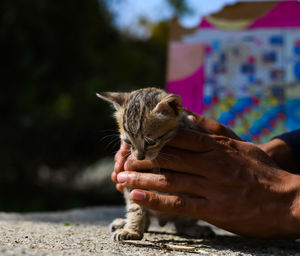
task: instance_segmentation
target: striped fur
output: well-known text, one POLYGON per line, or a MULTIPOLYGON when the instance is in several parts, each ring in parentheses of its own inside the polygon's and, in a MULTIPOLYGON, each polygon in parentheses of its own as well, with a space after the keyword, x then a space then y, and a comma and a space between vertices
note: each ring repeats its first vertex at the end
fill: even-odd
MULTIPOLYGON (((116 110, 115 115, 119 128, 121 139, 131 145, 131 152, 137 160, 148 159, 155 159, 164 145, 175 135, 178 127, 195 128, 188 118, 182 107, 179 95, 169 94, 162 90, 155 88, 146 88, 127 93, 99 93, 97 96, 112 103, 116 110)), ((162 226, 168 221, 174 222, 176 229, 180 233, 205 237, 214 235, 210 228, 196 225, 196 220, 190 219, 184 217, 172 216, 152 211, 147 210, 131 201, 129 194, 131 190, 125 189, 124 195, 126 200, 127 212, 126 219, 117 219, 111 224, 110 228, 113 235, 113 239, 117 241, 124 240, 137 240, 142 239, 144 232, 147 230, 150 223, 149 216, 151 215, 157 217, 162 226)))

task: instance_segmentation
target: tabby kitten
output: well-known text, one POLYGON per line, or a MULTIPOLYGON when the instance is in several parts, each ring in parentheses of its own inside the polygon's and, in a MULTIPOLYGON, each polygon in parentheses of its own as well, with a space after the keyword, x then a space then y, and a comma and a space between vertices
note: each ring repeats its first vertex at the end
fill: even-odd
MULTIPOLYGON (((132 155, 139 160, 147 159, 151 160, 156 158, 162 148, 170 139, 174 137, 179 127, 183 127, 195 129, 193 123, 187 118, 187 114, 182 107, 180 95, 170 94, 160 89, 154 88, 145 88, 128 93, 106 92, 97 94, 97 96, 112 103, 116 110, 115 115, 119 128, 120 134, 120 138, 130 146, 132 155)), ((117 241, 124 240, 138 240, 142 239, 144 232, 148 229, 150 222, 150 217, 157 217, 159 222, 160 226, 164 226, 168 221, 174 222, 177 232, 186 235, 202 237, 210 237, 214 235, 213 231, 208 227, 199 226, 196 224, 197 220, 179 216, 174 216, 159 212, 146 209, 133 202, 130 198, 130 189, 126 188, 124 192, 126 203, 127 212, 126 219, 116 219, 110 226, 113 240, 117 241)))

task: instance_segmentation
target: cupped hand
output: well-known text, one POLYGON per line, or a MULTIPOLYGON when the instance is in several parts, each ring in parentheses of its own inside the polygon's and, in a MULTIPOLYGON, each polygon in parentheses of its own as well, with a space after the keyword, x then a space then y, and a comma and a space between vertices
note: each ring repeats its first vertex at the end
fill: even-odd
POLYGON ((130 148, 125 142, 121 140, 120 148, 116 154, 115 153, 114 162, 114 170, 111 175, 111 179, 116 183, 116 189, 121 192, 123 192, 124 188, 124 186, 118 183, 117 178, 118 173, 124 171, 124 164, 127 158, 130 154, 130 148))
MULTIPOLYGON (((242 140, 239 136, 235 134, 232 130, 225 126, 212 119, 210 119, 200 115, 198 115, 186 109, 184 111, 188 114, 188 118, 195 124, 198 131, 201 132, 213 134, 217 135, 221 135, 235 139, 242 140)), ((124 189, 124 185, 118 183, 117 178, 118 173, 124 171, 124 164, 128 156, 130 156, 130 149, 128 145, 123 141, 121 141, 120 148, 116 154, 114 160, 115 161, 114 170, 111 176, 112 180, 116 183, 116 189, 122 193, 124 189)))
MULTIPOLYGON (((300 187, 299 176, 288 173, 280 169, 268 155, 253 144, 228 137, 188 130, 181 130, 171 142, 168 147, 164 148, 159 157, 153 161, 147 160, 138 161, 131 158, 125 160, 121 157, 117 157, 116 166, 117 171, 114 175, 113 179, 118 181, 120 187, 130 187, 135 189, 131 192, 131 199, 140 205, 151 209, 177 215, 183 215, 193 218, 198 218, 235 233, 248 236, 268 238, 294 238, 300 236, 300 224, 299 197, 300 187), (171 170, 165 173, 156 174, 152 173, 145 173, 141 171, 154 168, 161 168, 171 170), (152 191, 167 192, 170 194, 163 194, 152 191)), ((118 154, 125 154, 125 147, 118 154)))

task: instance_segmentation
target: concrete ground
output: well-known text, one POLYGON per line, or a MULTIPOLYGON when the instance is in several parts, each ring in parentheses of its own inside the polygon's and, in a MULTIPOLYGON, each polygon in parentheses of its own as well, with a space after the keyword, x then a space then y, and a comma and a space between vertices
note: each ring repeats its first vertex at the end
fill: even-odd
POLYGON ((108 225, 114 218, 124 216, 124 207, 97 207, 67 211, 63 212, 43 213, 18 214, 10 213, 0 213, 0 256, 16 255, 27 256, 39 255, 43 256, 78 255, 149 255, 153 256, 164 255, 237 255, 241 256, 246 255, 295 255, 300 256, 300 241, 272 241, 249 239, 236 236, 216 228, 217 237, 209 240, 199 239, 194 239, 177 236, 170 225, 163 229, 156 225, 152 225, 149 232, 145 234, 144 239, 138 242, 119 243, 110 241, 110 236, 107 230, 108 225))

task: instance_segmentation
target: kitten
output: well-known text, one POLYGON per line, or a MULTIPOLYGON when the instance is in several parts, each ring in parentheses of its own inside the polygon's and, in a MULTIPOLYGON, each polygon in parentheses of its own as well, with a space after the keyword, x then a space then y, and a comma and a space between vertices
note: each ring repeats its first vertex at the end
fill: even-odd
MULTIPOLYGON (((168 141, 174 137, 179 127, 195 129, 193 123, 187 118, 187 114, 182 107, 180 95, 170 94, 160 89, 154 88, 145 88, 128 93, 106 92, 97 94, 97 96, 112 103, 116 110, 115 115, 119 128, 120 134, 120 138, 130 146, 132 155, 139 160, 147 159, 151 160, 156 158, 163 147, 168 141)), ((155 211, 145 209, 132 201, 129 194, 131 190, 126 188, 124 192, 126 203, 127 212, 126 219, 117 219, 110 225, 110 229, 113 234, 112 237, 114 241, 127 240, 138 240, 142 239, 144 232, 148 229, 150 222, 150 216, 158 217, 159 226, 163 226, 169 221, 174 222, 177 232, 186 235, 202 237, 211 237, 215 235, 209 227, 198 226, 196 223, 198 220, 180 216, 175 216, 155 211)))

